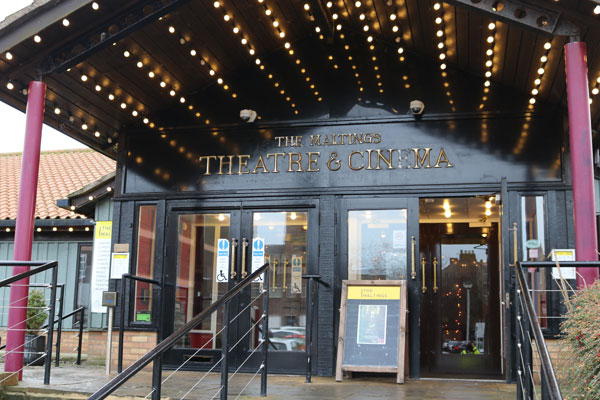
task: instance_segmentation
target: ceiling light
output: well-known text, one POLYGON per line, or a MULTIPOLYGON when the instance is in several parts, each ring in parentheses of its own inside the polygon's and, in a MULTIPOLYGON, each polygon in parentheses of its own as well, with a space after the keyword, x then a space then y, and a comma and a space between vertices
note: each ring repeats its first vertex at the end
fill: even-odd
POLYGON ((99 4, 96 2, 92 2, 92 9, 96 11, 99 9, 99 4))
POLYGON ((496 26, 495 27, 495 22, 494 24, 493 22, 489 24, 488 27, 489 30, 494 30, 496 26))
POLYGON ((121 103, 120 107, 123 109, 125 109, 127 107, 126 103, 121 103))
POLYGON ((88 78, 84 73, 83 76, 82 74, 80 78, 81 80, 81 81, 85 82, 89 79, 88 78))
POLYGON ((116 98, 115 97, 112 93, 108 95, 108 99, 112 101, 116 98))
POLYGON ((449 208, 445 210, 444 215, 447 218, 451 218, 451 211, 449 208))
POLYGON ((95 84, 95 90, 97 91, 101 91, 102 89, 102 87, 101 86, 97 84, 96 86, 95 84))
POLYGON ((550 42, 546 42, 544 45, 544 49, 549 50, 551 48, 551 44, 550 42))
POLYGON ((137 110, 133 110, 132 112, 132 116, 136 117, 138 116, 138 112, 137 110))
POLYGON ((40 36, 39 35, 35 35, 33 39, 36 43, 40 43, 42 40, 40 36))
POLYGON ((175 90, 171 89, 173 90, 170 90, 169 94, 171 95, 169 96, 175 96, 176 94, 175 90))
POLYGON ((435 3, 433 7, 436 11, 440 9, 441 8, 441 4, 439 3, 435 3))
POLYGON ((102 134, 98 131, 95 131, 94 135, 96 136, 94 137, 100 137, 101 135, 102 134))
POLYGON ((220 3, 219 1, 215 1, 213 4, 215 8, 219 8, 220 7, 220 3))
POLYGON ((491 209, 487 208, 489 209, 486 209, 485 214, 487 216, 491 216, 492 214, 492 213, 491 209))
POLYGON ((88 129, 88 125, 85 123, 84 122, 81 126, 82 131, 83 130, 87 130, 88 129))
POLYGON ((492 43, 494 42, 494 37, 492 36, 488 36, 487 41, 487 42, 491 44, 492 43))
POLYGON ((62 23, 64 27, 68 27, 70 25, 70 21, 66 18, 65 17, 62 21, 62 23))
POLYGON ((13 56, 11 52, 6 52, 5 54, 5 58, 10 61, 11 60, 13 59, 13 56))
POLYGON ((600 5, 596 5, 596 6, 593 11, 594 14, 596 15, 600 14, 600 5))
POLYGON ((490 209, 492 206, 491 200, 490 202, 489 200, 485 202, 485 207, 486 209, 490 209))
POLYGON ((159 85, 163 88, 166 87, 166 83, 167 82, 161 81, 159 85))
POLYGON ((61 112, 60 108, 56 107, 55 106, 54 112, 56 115, 60 115, 61 113, 61 112))
POLYGON ((175 28, 173 26, 169 26, 168 30, 172 35, 175 31, 175 28))
POLYGON ((544 68, 542 68, 540 67, 537 71, 539 75, 543 75, 544 73, 544 68))

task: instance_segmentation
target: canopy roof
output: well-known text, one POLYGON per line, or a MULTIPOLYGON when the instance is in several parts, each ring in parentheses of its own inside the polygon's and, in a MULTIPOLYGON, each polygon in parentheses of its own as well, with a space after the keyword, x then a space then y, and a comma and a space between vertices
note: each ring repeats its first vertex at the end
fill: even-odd
POLYGON ((114 158, 118 133, 130 130, 151 132, 167 128, 210 127, 240 122, 240 109, 257 110, 259 122, 271 121, 402 115, 409 113, 409 100, 419 99, 425 103, 426 114, 529 112, 560 109, 567 105, 563 47, 570 37, 578 35, 587 45, 593 127, 600 128, 600 100, 596 96, 600 83, 600 16, 594 14, 595 0, 515 1, 466 0, 447 2, 415 0, 307 0, 180 0, 130 1, 41 0, 0 24, 0 99, 20 109, 25 109, 28 81, 41 77, 47 84, 46 123, 114 158))

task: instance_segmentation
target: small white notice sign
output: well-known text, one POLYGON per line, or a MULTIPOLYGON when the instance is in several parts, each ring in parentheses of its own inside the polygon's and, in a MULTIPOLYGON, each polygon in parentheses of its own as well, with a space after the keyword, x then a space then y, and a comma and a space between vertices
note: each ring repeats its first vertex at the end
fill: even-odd
POLYGON ((108 291, 111 256, 112 221, 97 221, 95 226, 94 233, 92 264, 91 297, 90 303, 92 312, 97 313, 102 313, 106 312, 106 308, 102 306, 102 291, 108 291))
MULTIPOLYGON (((265 264, 265 244, 263 238, 254 238, 252 244, 252 259, 251 263, 252 273, 257 270, 265 264)), ((253 282, 263 282, 263 275, 258 276, 253 282)))
POLYGON ((228 282, 229 278, 228 272, 229 258, 229 248, 230 244, 228 239, 219 239, 218 242, 216 269, 215 276, 216 282, 220 283, 224 282, 228 282))
POLYGON ((291 294, 302 294, 302 257, 300 256, 292 255, 291 272, 291 294))
POLYGON ((111 262, 111 272, 110 279, 121 279, 123 274, 129 273, 129 253, 121 253, 113 252, 111 262))
MULTIPOLYGON (((552 261, 571 261, 576 261, 575 253, 575 249, 553 249, 551 253, 551 257, 552 261)), ((555 279, 560 279, 562 274, 562 279, 576 279, 576 268, 572 267, 560 267, 560 274, 558 268, 553 267, 552 272, 552 277, 555 279)))

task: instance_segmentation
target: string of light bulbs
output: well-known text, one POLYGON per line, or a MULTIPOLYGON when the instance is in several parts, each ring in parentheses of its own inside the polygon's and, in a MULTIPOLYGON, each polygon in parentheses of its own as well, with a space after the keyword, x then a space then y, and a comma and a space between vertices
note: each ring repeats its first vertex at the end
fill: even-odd
MULTIPOLYGON (((354 2, 355 9, 360 13, 358 17, 362 26, 362 30, 366 37, 366 43, 368 48, 372 53, 370 59, 374 73, 376 81, 377 90, 379 94, 383 94, 384 91, 381 72, 377 57, 375 54, 376 48, 373 34, 370 32, 372 31, 371 22, 367 15, 368 13, 363 12, 363 6, 362 2, 358 0, 354 2)), ((373 21, 373 27, 375 24, 373 21)))
POLYGON ((479 106, 479 110, 483 110, 487 101, 489 97, 489 93, 491 89, 491 82, 490 78, 492 77, 493 71, 494 52, 496 29, 496 22, 490 22, 487 27, 490 35, 486 39, 487 47, 485 55, 487 57, 484 64, 485 68, 485 74, 484 72, 485 79, 483 85, 483 93, 481 102, 479 106))
POLYGON ((444 10, 442 4, 439 2, 435 2, 433 6, 435 20, 434 21, 437 28, 436 33, 436 37, 438 41, 437 46, 439 53, 438 57, 440 61, 440 67, 441 73, 445 94, 453 112, 457 111, 456 110, 451 90, 447 72, 447 66, 446 62, 447 56, 447 47, 445 31, 444 14, 444 10))

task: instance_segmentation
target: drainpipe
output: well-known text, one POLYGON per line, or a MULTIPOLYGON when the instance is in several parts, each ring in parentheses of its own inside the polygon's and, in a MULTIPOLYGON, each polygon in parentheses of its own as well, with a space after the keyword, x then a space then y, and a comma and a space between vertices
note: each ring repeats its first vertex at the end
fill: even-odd
MULTIPOLYGON (((585 43, 576 39, 565 45, 565 60, 567 87, 569 127, 574 211, 576 255, 577 261, 598 261, 597 235, 594 190, 594 168, 592 152, 592 143, 586 47, 585 43)), ((599 276, 597 268, 577 268, 577 288, 592 284, 599 276)))
MULTIPOLYGON (((26 128, 21 170, 21 176, 14 245, 14 261, 31 261, 37 186, 40 156, 41 133, 44 115, 46 84, 39 81, 33 81, 29 83, 28 99, 26 113, 26 128)), ((6 342, 5 372, 18 372, 19 380, 22 380, 23 356, 25 333, 29 278, 26 278, 11 285, 10 298, 10 305, 8 319, 8 328, 6 342)), ((13 267, 12 274, 15 275, 29 270, 30 267, 13 267)))

